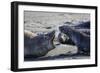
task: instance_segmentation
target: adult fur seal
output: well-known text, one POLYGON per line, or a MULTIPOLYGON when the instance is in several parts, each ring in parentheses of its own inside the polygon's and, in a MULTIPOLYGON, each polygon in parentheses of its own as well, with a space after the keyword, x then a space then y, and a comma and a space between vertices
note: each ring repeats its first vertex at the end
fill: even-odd
POLYGON ((75 28, 68 26, 64 25, 64 26, 59 27, 60 31, 65 34, 69 36, 69 37, 75 44, 78 48, 78 53, 76 54, 81 54, 90 55, 90 36, 86 34, 76 30, 75 28))
MULTIPOLYGON (((79 23, 76 25, 77 24, 73 25, 75 24, 71 25, 69 25, 73 23, 64 23, 71 26, 69 27, 72 27, 76 30, 80 32, 84 33, 89 36, 90 36, 90 21, 85 22, 79 23)), ((71 40, 73 39, 71 39, 66 35, 68 34, 65 34, 61 32, 60 32, 58 36, 58 39, 60 43, 64 44, 75 45, 75 43, 71 40)))
POLYGON ((24 57, 27 58, 37 58, 43 56, 49 52, 47 51, 49 51, 55 48, 54 44, 53 46, 53 42, 55 35, 55 31, 51 31, 53 32, 50 32, 46 34, 36 35, 38 36, 33 37, 33 38, 26 34, 24 34, 24 57))

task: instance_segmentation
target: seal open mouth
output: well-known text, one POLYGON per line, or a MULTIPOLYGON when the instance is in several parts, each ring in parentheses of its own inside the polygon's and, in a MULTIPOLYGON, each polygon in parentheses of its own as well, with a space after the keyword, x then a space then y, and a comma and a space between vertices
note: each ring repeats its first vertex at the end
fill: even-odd
POLYGON ((55 31, 52 31, 49 35, 51 44, 52 44, 55 49, 54 41, 55 37, 55 31))

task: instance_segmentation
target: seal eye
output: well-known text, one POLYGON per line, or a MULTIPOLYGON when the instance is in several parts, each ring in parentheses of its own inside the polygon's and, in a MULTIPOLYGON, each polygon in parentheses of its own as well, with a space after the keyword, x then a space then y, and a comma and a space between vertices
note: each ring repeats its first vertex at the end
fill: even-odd
POLYGON ((70 38, 69 37, 69 36, 63 33, 60 33, 58 36, 58 41, 63 44, 68 44, 65 42, 68 42, 70 38))
POLYGON ((69 40, 69 38, 66 34, 62 33, 61 36, 61 37, 64 42, 68 40, 69 40))

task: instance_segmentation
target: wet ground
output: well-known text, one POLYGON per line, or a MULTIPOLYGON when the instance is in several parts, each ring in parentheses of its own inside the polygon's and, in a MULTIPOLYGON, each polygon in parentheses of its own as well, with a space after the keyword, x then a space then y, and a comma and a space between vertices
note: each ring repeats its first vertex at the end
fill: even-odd
MULTIPOLYGON (((63 13, 47 12, 39 12, 25 11, 24 14, 24 24, 25 30, 27 30, 37 34, 41 34, 49 32, 53 30, 56 30, 58 33, 58 27, 65 24, 68 25, 72 25, 76 24, 77 26, 77 23, 85 22, 90 20, 90 16, 89 14, 75 13, 63 13)), ((62 59, 69 59, 67 60, 74 59, 85 59, 90 58, 90 56, 80 55, 68 55, 70 54, 68 53, 73 54, 77 52, 77 47, 72 45, 68 45, 58 44, 60 45, 56 45, 56 48, 50 51, 44 56, 40 58, 34 59, 35 58, 25 59, 25 61, 43 60, 47 60, 62 59)), ((56 39, 56 37, 54 42, 57 42, 58 43, 56 39)), ((56 32, 56 36, 57 38, 57 34, 56 32)))

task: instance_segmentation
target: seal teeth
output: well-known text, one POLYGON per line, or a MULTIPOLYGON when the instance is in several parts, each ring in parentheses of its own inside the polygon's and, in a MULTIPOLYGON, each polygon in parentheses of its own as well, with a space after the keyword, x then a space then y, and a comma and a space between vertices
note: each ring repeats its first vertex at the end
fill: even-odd
POLYGON ((49 40, 53 42, 55 37, 55 34, 54 34, 51 39, 52 40, 49 40))

